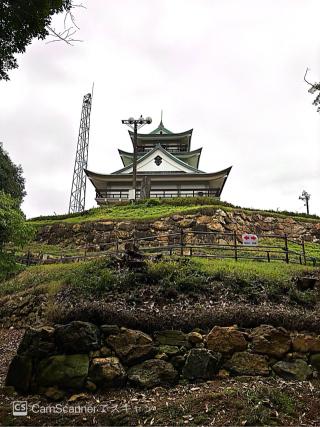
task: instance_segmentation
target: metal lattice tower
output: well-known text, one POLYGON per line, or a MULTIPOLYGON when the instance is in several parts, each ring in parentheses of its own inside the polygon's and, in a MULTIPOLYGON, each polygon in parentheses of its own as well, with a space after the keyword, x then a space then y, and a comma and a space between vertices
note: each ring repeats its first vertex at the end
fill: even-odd
POLYGON ((87 167, 88 159, 89 133, 90 127, 90 117, 92 102, 92 94, 88 93, 83 97, 83 101, 77 147, 73 176, 69 208, 69 213, 83 212, 85 209, 86 183, 86 176, 84 171, 87 167))

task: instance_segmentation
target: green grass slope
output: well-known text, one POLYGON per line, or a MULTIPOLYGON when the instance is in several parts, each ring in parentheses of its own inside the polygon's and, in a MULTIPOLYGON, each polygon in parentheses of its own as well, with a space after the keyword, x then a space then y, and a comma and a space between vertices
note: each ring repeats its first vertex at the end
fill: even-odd
POLYGON ((109 220, 129 220, 142 221, 155 219, 181 213, 196 213, 200 211, 204 213, 209 210, 220 208, 226 211, 239 210, 249 213, 258 213, 262 215, 284 217, 290 216, 297 220, 320 222, 320 217, 313 215, 307 215, 302 213, 282 211, 262 210, 247 208, 242 208, 226 202, 223 202, 218 199, 206 197, 201 197, 197 198, 182 198, 160 199, 150 199, 146 201, 141 201, 134 204, 124 202, 111 205, 106 207, 94 208, 79 214, 72 214, 49 216, 42 216, 28 220, 31 223, 38 226, 59 222, 76 223, 88 221, 109 220))
POLYGON ((64 323, 75 319, 90 321, 100 324, 105 323, 116 323, 136 329, 150 331, 166 328, 181 328, 188 331, 197 326, 208 330, 215 324, 227 325, 236 323, 245 327, 263 323, 270 323, 287 327, 291 329, 308 329, 320 332, 320 292, 319 287, 302 291, 298 286, 297 277, 302 276, 319 276, 319 270, 311 267, 281 263, 262 263, 250 261, 236 262, 232 260, 209 260, 201 258, 187 259, 164 259, 158 262, 147 261, 144 271, 133 271, 127 268, 119 268, 118 261, 107 257, 96 260, 71 264, 60 264, 29 267, 15 277, 1 284, 0 291, 0 320, 11 318, 23 320, 30 310, 37 312, 37 319, 43 323, 64 323))

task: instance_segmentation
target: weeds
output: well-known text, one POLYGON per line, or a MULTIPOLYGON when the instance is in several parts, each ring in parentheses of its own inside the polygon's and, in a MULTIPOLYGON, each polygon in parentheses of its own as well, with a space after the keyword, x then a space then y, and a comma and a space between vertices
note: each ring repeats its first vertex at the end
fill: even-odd
POLYGON ((243 424, 245 419, 245 425, 279 425, 279 421, 278 418, 280 413, 285 416, 293 416, 297 406, 293 398, 283 391, 265 386, 260 386, 256 389, 250 390, 247 393, 247 398, 248 404, 244 414, 240 415, 239 424, 243 424))

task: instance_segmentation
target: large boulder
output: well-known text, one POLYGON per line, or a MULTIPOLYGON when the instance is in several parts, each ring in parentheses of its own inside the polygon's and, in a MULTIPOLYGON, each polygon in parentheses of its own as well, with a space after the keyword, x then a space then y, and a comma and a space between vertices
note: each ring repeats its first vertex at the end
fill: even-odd
POLYGON ((297 334, 292 337, 292 346, 294 351, 301 353, 316 353, 320 352, 320 336, 310 335, 301 334, 297 334))
POLYGON ((291 362, 281 361, 274 364, 272 367, 276 374, 286 379, 295 379, 303 381, 311 377, 312 373, 312 368, 308 365, 306 361, 299 359, 297 359, 291 362))
POLYGON ((194 348, 189 351, 187 356, 185 364, 182 371, 183 376, 191 380, 200 379, 211 379, 218 370, 221 357, 221 353, 214 353, 207 349, 203 348, 194 348))
POLYGON ((124 385, 126 380, 126 373, 122 365, 117 357, 108 357, 104 358, 97 358, 93 359, 89 371, 89 377, 92 382, 101 387, 106 388, 119 387, 124 385))
POLYGON ((202 343, 203 341, 203 337, 200 333, 196 331, 191 331, 187 336, 188 340, 192 345, 196 345, 202 343))
POLYGON ((55 333, 55 340, 59 349, 66 353, 70 354, 81 353, 86 353, 90 351, 98 349, 100 345, 99 334, 98 328, 94 325, 92 323, 80 321, 74 321, 68 324, 56 326, 55 333))
POLYGON ((310 356, 310 362, 313 367, 320 373, 320 353, 316 353, 318 354, 314 354, 310 356))
POLYGON ((116 355, 120 358, 123 363, 127 365, 131 365, 143 360, 153 355, 155 352, 154 344, 152 338, 148 335, 140 331, 122 328, 120 333, 116 335, 111 335, 106 338, 107 344, 115 351, 116 355))
POLYGON ((39 359, 54 354, 55 350, 54 333, 54 328, 47 326, 37 328, 31 328, 27 329, 18 348, 17 353, 21 355, 27 355, 35 359, 39 359))
POLYGON ((289 350, 291 345, 291 341, 289 333, 282 327, 276 328, 272 326, 268 325, 262 325, 253 329, 251 334, 252 342, 252 351, 258 353, 266 354, 273 357, 280 358, 286 354, 289 350))
POLYGON ((101 332, 106 336, 111 335, 115 335, 121 332, 119 326, 110 324, 104 324, 106 325, 101 325, 100 328, 101 332))
POLYGON ((173 356, 178 355, 180 352, 180 348, 176 346, 164 345, 160 345, 159 348, 159 353, 164 353, 170 357, 173 356))
POLYGON ((75 354, 73 355, 57 355, 44 359, 40 362, 36 381, 38 386, 45 387, 55 386, 67 389, 78 389, 82 388, 87 377, 89 366, 89 357, 85 354, 75 354))
POLYGON ((207 347, 209 350, 216 351, 223 353, 230 353, 242 351, 247 348, 247 342, 243 333, 242 333, 235 327, 225 327, 215 326, 210 332, 207 337, 207 347))
POLYGON ((6 386, 12 386, 18 391, 24 393, 28 391, 30 387, 32 375, 32 361, 30 357, 21 355, 15 355, 10 364, 6 379, 6 386))
POLYGON ((162 330, 164 331, 159 331, 155 333, 155 338, 156 342, 162 345, 183 346, 187 346, 188 344, 187 336, 182 331, 178 330, 162 330))
POLYGON ((145 388, 151 388, 157 386, 166 385, 170 385, 175 384, 178 378, 178 372, 174 368, 172 364, 167 362, 163 360, 155 359, 150 359, 145 361, 138 365, 131 367, 128 371, 128 378, 131 383, 138 386, 145 388))
POLYGON ((247 352, 237 352, 232 355, 230 360, 224 366, 231 371, 234 375, 263 376, 269 375, 269 370, 267 358, 264 356, 247 352))

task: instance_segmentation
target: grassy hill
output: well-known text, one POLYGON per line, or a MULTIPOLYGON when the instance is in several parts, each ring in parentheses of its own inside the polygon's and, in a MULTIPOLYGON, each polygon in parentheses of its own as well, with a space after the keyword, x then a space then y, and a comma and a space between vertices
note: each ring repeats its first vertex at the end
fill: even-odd
MULTIPOLYGON (((48 324, 65 323, 75 320, 91 321, 96 324, 115 324, 148 332, 164 329, 180 329, 188 332, 195 328, 208 331, 215 325, 237 325, 244 329, 266 324, 320 334, 320 268, 274 261, 270 263, 245 260, 240 261, 179 257, 147 258, 140 268, 134 270, 118 256, 103 256, 97 259, 74 263, 31 266, 0 284, 0 343, 8 349, 3 358, 8 364, 21 338, 19 328, 48 324), (313 285, 304 287, 302 278, 315 278, 313 285)), ((319 380, 304 383, 281 380, 272 377, 262 378, 237 377, 233 378, 219 378, 199 384, 180 384, 169 390, 159 387, 152 390, 114 390, 80 396, 81 404, 113 403, 120 408, 124 401, 128 406, 125 412, 96 414, 94 420, 89 416, 82 419, 75 415, 34 415, 27 420, 27 425, 42 425, 49 422, 56 425, 92 425, 96 423, 114 425, 177 425, 182 423, 192 425, 300 425, 304 413, 303 423, 311 424, 318 421, 320 388, 319 380), (151 402, 154 409, 150 412, 151 402)), ((132 205, 123 205, 94 209, 79 215, 44 217, 30 220, 36 227, 63 222, 74 224, 85 221, 114 220, 150 220, 181 213, 209 212, 216 208, 235 210, 239 208, 215 201, 201 200, 201 205, 194 205, 195 201, 170 200, 132 205)), ((25 423, 26 419, 18 420, 11 415, 11 401, 17 398, 1 395, 0 387, 0 397, 6 403, 0 411, 9 426, 25 423)), ((40 249, 58 255, 63 251, 77 254, 77 249, 32 242, 27 248, 35 251, 40 249)), ((307 242, 308 251, 317 256, 320 244, 307 242)), ((296 220, 318 222, 320 218, 307 218, 295 214, 296 220)), ((0 378, 5 376, 6 369, 0 362, 0 378)), ((289 213, 272 213, 272 216, 288 217, 289 213)), ((245 210, 269 216, 272 212, 245 210)), ((27 396, 26 400, 32 402, 33 397, 27 396)), ((296 249, 291 241, 289 249, 296 249)), ((270 238, 268 243, 278 243, 270 238)), ((63 404, 72 405, 66 399, 63 404)), ((48 403, 40 397, 42 404, 48 403)))
POLYGON ((302 213, 283 211, 263 210, 248 208, 243 208, 213 198, 203 197, 197 198, 183 198, 161 199, 151 199, 147 201, 141 201, 134 204, 127 202, 121 202, 105 207, 94 208, 82 213, 47 216, 42 216, 30 219, 29 222, 37 226, 59 222, 76 223, 88 221, 111 220, 129 220, 142 221, 155 219, 181 213, 189 213, 206 212, 206 210, 211 210, 215 208, 220 208, 225 211, 241 210, 247 213, 258 213, 262 215, 269 216, 287 217, 289 216, 299 221, 300 220, 312 222, 320 222, 320 217, 315 215, 307 215, 302 213))

